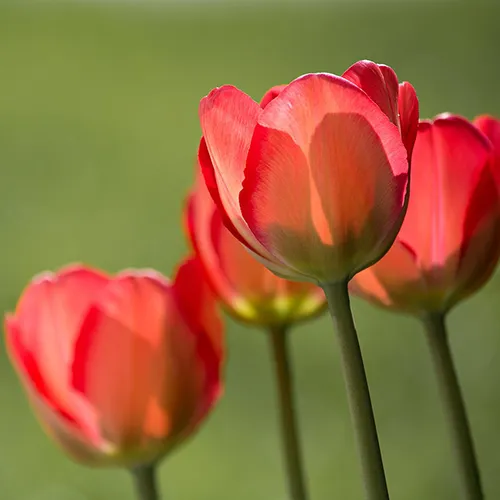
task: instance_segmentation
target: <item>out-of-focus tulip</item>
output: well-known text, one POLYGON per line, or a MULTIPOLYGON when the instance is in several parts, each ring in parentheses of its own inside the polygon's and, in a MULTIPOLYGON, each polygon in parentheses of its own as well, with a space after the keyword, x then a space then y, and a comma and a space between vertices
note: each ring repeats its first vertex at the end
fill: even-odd
POLYGON ((254 258, 238 240, 224 226, 220 215, 210 195, 202 178, 198 175, 193 191, 189 195, 186 211, 186 217, 189 236, 192 244, 204 268, 213 289, 230 314, 240 320, 261 326, 285 326, 310 317, 324 310, 326 303, 323 291, 314 284, 289 281, 276 276, 254 258))
POLYGON ((222 325, 216 311, 214 298, 204 279, 198 260, 191 259, 182 264, 172 284, 155 271, 125 271, 113 277, 83 266, 68 267, 55 274, 49 273, 34 278, 22 295, 15 312, 5 318, 6 340, 11 359, 18 372, 36 413, 47 432, 76 460, 91 465, 112 465, 132 467, 150 463, 162 457, 193 432, 217 400, 221 391, 222 325))
POLYGON ((407 214, 397 240, 382 260, 356 276, 350 290, 382 306, 417 314, 432 312, 445 313, 458 302, 478 290, 492 274, 500 255, 500 199, 494 177, 498 177, 499 163, 495 161, 494 147, 484 134, 464 118, 447 114, 420 123, 412 161, 411 195, 407 214))
POLYGON ((200 118, 203 135, 199 150, 199 160, 207 185, 226 226, 261 262, 278 275, 300 281, 309 281, 324 284, 345 280, 377 260, 387 251, 399 230, 406 206, 409 163, 418 121, 418 103, 413 87, 406 82, 400 85, 392 68, 367 61, 359 61, 341 77, 329 74, 307 74, 293 81, 261 106, 235 87, 225 86, 213 90, 200 104, 200 118))

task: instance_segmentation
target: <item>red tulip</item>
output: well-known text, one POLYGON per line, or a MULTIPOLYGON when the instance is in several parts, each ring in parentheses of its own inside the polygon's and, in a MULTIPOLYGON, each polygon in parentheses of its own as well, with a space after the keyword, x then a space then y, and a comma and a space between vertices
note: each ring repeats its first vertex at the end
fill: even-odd
POLYGON ((190 434, 204 418, 221 393, 222 326, 214 308, 213 296, 204 283, 198 261, 192 258, 181 266, 173 283, 152 271, 125 271, 113 277, 83 266, 66 268, 55 274, 48 273, 34 278, 22 295, 14 314, 7 315, 5 323, 8 350, 38 417, 51 436, 76 460, 93 465, 117 465, 131 467, 152 462, 160 458, 190 434))
POLYGON ((352 283, 352 291, 380 305, 399 310, 419 314, 425 312, 445 312, 458 302, 478 290, 492 274, 500 255, 500 206, 499 193, 494 181, 500 167, 494 160, 494 151, 491 142, 475 127, 464 118, 442 114, 431 121, 421 121, 413 153, 410 203, 403 225, 395 243, 383 259, 358 275, 352 283))
POLYGON ((263 108, 244 93, 232 86, 217 88, 200 102, 200 117, 203 135, 199 151, 199 159, 207 185, 227 227, 257 258, 278 275, 298 280, 328 283, 346 279, 378 259, 387 251, 398 231, 405 211, 409 161, 418 120, 418 102, 413 88, 407 83, 399 85, 392 69, 362 60, 340 77, 329 74, 307 74, 293 81, 263 108))
POLYGON ((220 215, 202 179, 198 176, 196 184, 188 200, 186 214, 189 236, 213 289, 224 305, 228 312, 240 320, 262 326, 287 325, 310 317, 322 311, 326 305, 323 291, 313 284, 292 282, 278 277, 272 273, 252 256, 245 248, 224 226, 220 215))

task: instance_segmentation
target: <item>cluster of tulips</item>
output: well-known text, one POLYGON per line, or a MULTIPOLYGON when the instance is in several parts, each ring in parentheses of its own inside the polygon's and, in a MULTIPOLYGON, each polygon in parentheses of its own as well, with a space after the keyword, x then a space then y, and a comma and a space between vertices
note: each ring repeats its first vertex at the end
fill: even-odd
POLYGON ((484 115, 471 122, 457 115, 443 114, 431 120, 420 120, 416 90, 408 82, 400 83, 391 67, 360 60, 340 76, 324 73, 303 75, 289 84, 272 88, 259 104, 233 86, 221 86, 201 100, 199 111, 202 133, 193 187, 185 204, 185 227, 193 252, 181 263, 172 281, 151 270, 126 270, 113 276, 78 264, 36 276, 23 292, 15 311, 5 317, 6 345, 33 409, 47 432, 74 459, 84 464, 121 466, 132 471, 139 500, 160 499, 154 472, 161 459, 196 431, 222 394, 225 347, 219 304, 234 318, 267 330, 273 350, 290 499, 308 499, 300 453, 291 371, 286 345, 290 327, 329 309, 338 341, 366 500, 387 500, 389 496, 366 375, 349 302, 349 292, 390 310, 408 313, 420 320, 427 335, 455 453, 464 500, 484 499, 470 429, 447 337, 445 318, 452 307, 480 289, 494 271, 500 254, 500 120, 484 115))

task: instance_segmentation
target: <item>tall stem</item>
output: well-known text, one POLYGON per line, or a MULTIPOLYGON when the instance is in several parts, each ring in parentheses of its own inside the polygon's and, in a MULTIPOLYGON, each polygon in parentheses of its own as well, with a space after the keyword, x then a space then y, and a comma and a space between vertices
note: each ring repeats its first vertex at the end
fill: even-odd
POLYGON ((133 476, 137 500, 160 500, 160 497, 156 480, 156 470, 155 465, 151 464, 149 465, 141 466, 136 468, 131 471, 133 476))
POLYGON ((364 364, 351 310, 347 285, 347 281, 322 286, 328 301, 329 309, 336 331, 338 339, 351 416, 356 438, 367 500, 388 500, 389 496, 374 416, 364 364))
POLYGON ((430 314, 422 318, 425 328, 432 358, 449 430, 462 484, 464 499, 471 500, 484 500, 484 495, 482 489, 478 465, 472 437, 465 406, 451 352, 444 318, 444 314, 430 314))
POLYGON ((281 427, 290 494, 293 500, 307 500, 307 495, 303 470, 301 450, 298 435, 298 428, 296 418, 296 411, 293 390, 293 383, 287 343, 288 337, 288 333, 284 327, 271 329, 269 333, 271 342, 278 390, 281 422, 281 427))

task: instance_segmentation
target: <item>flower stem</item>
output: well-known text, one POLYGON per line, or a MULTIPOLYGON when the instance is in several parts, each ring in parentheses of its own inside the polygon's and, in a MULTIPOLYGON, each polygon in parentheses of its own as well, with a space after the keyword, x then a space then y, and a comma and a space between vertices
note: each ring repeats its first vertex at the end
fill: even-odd
POLYGON ((156 469, 154 464, 150 464, 135 468, 131 471, 133 476, 136 494, 138 500, 160 500, 156 479, 156 469))
POLYGON ((295 404, 293 390, 293 384, 287 345, 288 335, 286 328, 282 327, 271 328, 269 333, 271 342, 277 383, 279 395, 279 399, 282 435, 290 494, 293 500, 307 500, 307 495, 304 477, 298 433, 295 404))
POLYGON ((322 285, 327 299, 331 316, 337 333, 351 416, 356 438, 367 500, 388 500, 389 496, 374 416, 364 364, 351 310, 348 292, 347 281, 342 281, 334 284, 322 285))
POLYGON ((437 378, 446 417, 458 466, 465 500, 480 500, 484 499, 477 460, 465 406, 451 352, 445 322, 444 314, 430 314, 425 316, 423 320, 437 378))

